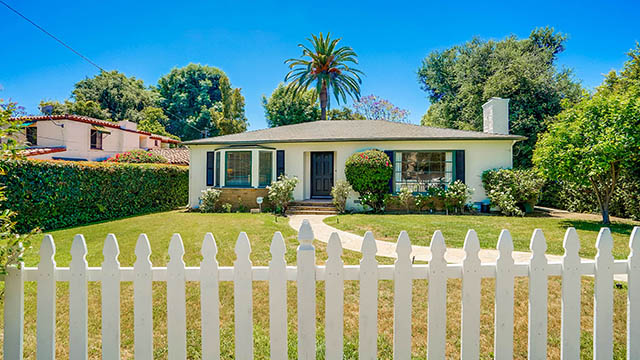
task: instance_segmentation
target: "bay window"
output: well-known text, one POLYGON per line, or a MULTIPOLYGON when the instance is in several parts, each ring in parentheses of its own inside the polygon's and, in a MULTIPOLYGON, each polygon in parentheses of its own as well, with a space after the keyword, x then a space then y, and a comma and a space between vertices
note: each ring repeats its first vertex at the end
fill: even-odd
POLYGON ((276 150, 271 148, 260 146, 244 146, 242 147, 226 147, 217 149, 206 153, 206 185, 217 187, 256 188, 269 186, 275 179, 276 163, 276 150))
POLYGON ((269 151, 259 151, 259 182, 258 187, 265 187, 271 184, 272 180, 273 170, 273 152, 269 151))
POLYGON ((453 181, 454 175, 454 159, 453 151, 397 151, 394 155, 394 182, 395 186, 394 190, 397 192, 404 187, 408 188, 411 192, 425 192, 428 187, 435 186, 445 186, 453 181))
POLYGON ((251 187, 252 159, 252 151, 227 151, 225 161, 226 165, 225 178, 225 185, 231 187, 251 187))

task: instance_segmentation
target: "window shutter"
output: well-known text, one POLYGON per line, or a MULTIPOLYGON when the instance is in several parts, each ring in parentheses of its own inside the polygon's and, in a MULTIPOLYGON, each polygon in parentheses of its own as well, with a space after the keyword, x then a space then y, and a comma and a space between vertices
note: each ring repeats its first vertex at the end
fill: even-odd
POLYGON ((463 150, 457 150, 454 152, 455 164, 455 180, 461 180, 464 184, 465 182, 465 151, 463 150))
POLYGON ((284 150, 277 150, 276 155, 276 178, 278 178, 282 175, 285 174, 285 155, 284 150))
POLYGON ((388 191, 390 194, 394 194, 393 181, 395 171, 394 167, 394 151, 384 151, 385 154, 389 157, 392 168, 394 171, 392 174, 391 178, 389 180, 389 187, 388 191))
POLYGON ((206 161, 206 185, 209 186, 213 186, 214 184, 214 152, 207 152, 206 161))

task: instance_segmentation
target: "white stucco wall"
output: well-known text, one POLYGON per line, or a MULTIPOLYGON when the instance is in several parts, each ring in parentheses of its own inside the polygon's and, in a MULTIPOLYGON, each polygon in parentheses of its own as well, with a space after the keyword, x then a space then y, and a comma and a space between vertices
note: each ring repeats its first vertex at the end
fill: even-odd
MULTIPOLYGON (((310 152, 321 151, 334 152, 334 181, 345 180, 344 169, 347 158, 355 152, 373 148, 384 150, 465 150, 465 174, 466 184, 475 190, 471 201, 481 201, 486 198, 481 179, 482 172, 488 169, 503 167, 508 168, 512 167, 512 140, 464 140, 462 141, 390 141, 368 142, 328 142, 263 144, 269 147, 285 151, 285 173, 289 176, 296 176, 300 181, 294 192, 294 197, 297 201, 310 198, 310 152)), ((206 153, 222 146, 213 145, 190 145, 190 207, 197 206, 201 191, 207 188, 206 183, 206 153)), ((350 199, 349 205, 354 206, 353 199, 350 199)), ((221 166, 222 172, 225 167, 221 166)))

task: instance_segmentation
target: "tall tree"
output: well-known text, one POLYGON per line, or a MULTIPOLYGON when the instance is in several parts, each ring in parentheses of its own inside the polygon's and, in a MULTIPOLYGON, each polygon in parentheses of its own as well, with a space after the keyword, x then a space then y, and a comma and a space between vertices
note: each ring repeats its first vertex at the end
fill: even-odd
POLYGON ((320 120, 320 110, 317 103, 317 94, 312 90, 308 90, 296 93, 287 90, 285 86, 281 84, 272 92, 269 98, 262 96, 262 102, 265 112, 265 117, 269 127, 273 127, 320 120))
POLYGON ((311 43, 311 47, 301 44, 297 45, 302 49, 302 57, 285 60, 291 70, 285 77, 285 82, 289 82, 288 88, 296 94, 313 87, 319 95, 322 120, 326 120, 330 101, 329 94, 332 92, 337 103, 346 102, 348 96, 357 100, 360 98, 361 71, 349 66, 358 64, 357 55, 351 47, 345 46, 339 47, 337 46, 341 38, 331 40, 329 32, 325 38, 322 33, 318 36, 312 34, 312 38, 306 39, 311 43))
POLYGON ((39 108, 42 114, 47 115, 68 115, 68 114, 85 116, 105 120, 111 120, 111 115, 109 111, 101 107, 99 103, 91 100, 83 100, 75 101, 65 100, 63 104, 58 101, 51 101, 53 100, 46 101, 42 100, 39 105, 39 108))
POLYGON ((100 107, 108 112, 112 120, 117 121, 134 118, 145 108, 151 106, 155 106, 158 99, 156 94, 144 85, 143 81, 134 77, 129 77, 117 71, 112 71, 108 72, 102 72, 92 78, 86 78, 76 83, 72 95, 73 100, 79 104, 86 101, 92 101, 100 105, 100 107))
POLYGON ((343 106, 342 108, 334 109, 330 109, 327 114, 329 120, 366 120, 366 117, 359 113, 354 111, 350 107, 343 106))
POLYGON ((355 102, 353 106, 356 112, 361 115, 366 119, 371 120, 382 120, 398 122, 408 122, 409 111, 397 107, 387 100, 374 95, 368 95, 355 102))
POLYGON ((200 138, 206 133, 211 135, 222 134, 227 131, 240 132, 246 130, 247 122, 244 110, 244 99, 239 88, 233 89, 227 76, 222 70, 213 67, 196 64, 190 64, 181 68, 175 68, 168 74, 159 79, 157 91, 161 98, 160 105, 170 119, 166 127, 169 132, 177 135, 184 140, 200 138), (222 112, 225 125, 224 129, 218 128, 216 124, 222 124, 213 121, 212 112, 222 112))
POLYGON ((534 29, 528 38, 522 39, 511 36, 499 41, 483 41, 476 38, 466 43, 441 51, 434 51, 427 56, 418 70, 418 80, 423 90, 427 92, 431 105, 422 119, 423 125, 482 131, 482 104, 490 98, 496 96, 510 99, 510 133, 527 136, 527 140, 519 142, 514 146, 514 166, 519 167, 530 167, 532 152, 539 133, 546 131, 548 125, 562 109, 562 101, 566 99, 571 102, 579 101, 582 91, 580 85, 572 79, 571 71, 566 69, 558 69, 555 64, 556 56, 564 50, 566 35, 556 32, 551 28, 534 29))

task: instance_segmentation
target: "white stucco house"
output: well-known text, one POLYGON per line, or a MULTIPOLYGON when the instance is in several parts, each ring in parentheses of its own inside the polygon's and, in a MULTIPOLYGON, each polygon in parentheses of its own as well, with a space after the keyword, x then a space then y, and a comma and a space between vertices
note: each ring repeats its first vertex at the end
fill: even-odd
POLYGON ((137 124, 126 120, 114 122, 76 115, 56 115, 54 116, 36 116, 22 117, 24 131, 21 135, 21 140, 25 141, 28 146, 24 152, 29 158, 80 161, 102 161, 116 154, 136 149, 155 150, 168 148, 170 144, 178 144, 179 141, 168 137, 137 130, 137 124))
MULTIPOLYGON (((190 151, 190 207, 198 207, 201 191, 210 187, 221 188, 227 199, 252 202, 258 196, 266 195, 264 188, 282 174, 297 177, 300 181, 294 192, 295 200, 330 198, 330 192, 334 183, 345 178, 345 162, 352 153, 374 148, 384 151, 393 163, 394 173, 390 186, 390 192, 398 192, 403 185, 416 192, 424 191, 425 187, 432 183, 446 183, 461 180, 474 189, 472 201, 477 202, 487 199, 481 181, 481 173, 488 169, 512 166, 512 145, 525 137, 509 134, 508 99, 493 98, 483 105, 484 119, 484 130, 480 132, 438 128, 384 121, 360 120, 318 121, 195 140, 185 142, 190 151)), ((349 199, 348 207, 353 208, 359 206, 355 195, 349 199)))

